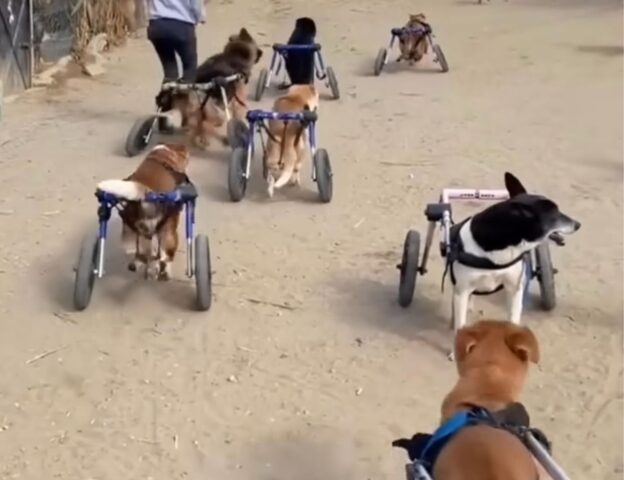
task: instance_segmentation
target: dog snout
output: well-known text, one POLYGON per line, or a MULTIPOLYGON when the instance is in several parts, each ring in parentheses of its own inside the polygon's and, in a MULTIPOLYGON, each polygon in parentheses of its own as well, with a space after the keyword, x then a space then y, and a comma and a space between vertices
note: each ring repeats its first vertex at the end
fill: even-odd
POLYGON ((560 231, 563 233, 570 234, 576 232, 581 227, 581 223, 574 219, 563 214, 560 214, 560 219, 559 223, 560 227, 560 231))

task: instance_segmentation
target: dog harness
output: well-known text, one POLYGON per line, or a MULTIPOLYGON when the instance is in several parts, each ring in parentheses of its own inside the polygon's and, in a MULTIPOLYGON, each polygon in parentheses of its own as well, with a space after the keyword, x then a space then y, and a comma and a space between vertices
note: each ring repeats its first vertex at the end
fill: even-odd
MULTIPOLYGON (((449 249, 446 255, 446 264, 442 279, 442 291, 444 291, 444 284, 447 273, 450 273, 452 284, 456 285, 456 279, 453 267, 453 263, 457 262, 468 267, 485 270, 503 270, 517 263, 526 259, 528 253, 524 253, 507 263, 503 264, 497 264, 486 258, 480 257, 465 251, 464 245, 460 234, 461 228, 473 217, 469 217, 461 222, 452 226, 450 230, 449 241, 449 249)), ((488 295, 500 291, 504 286, 500 285, 492 291, 484 292, 474 291, 474 295, 488 295)))
POLYGON ((436 460, 443 449, 462 429, 477 425, 483 425, 505 430, 517 437, 527 448, 526 433, 530 432, 545 448, 551 454, 551 443, 541 430, 529 426, 530 422, 528 414, 522 404, 514 403, 507 408, 494 414, 481 407, 474 406, 468 410, 458 412, 445 422, 432 434, 417 433, 411 440, 404 439, 396 441, 391 445, 407 449, 410 461, 418 461, 427 471, 431 476, 436 460))
MULTIPOLYGON (((154 159, 147 159, 158 163, 161 166, 167 170, 172 176, 177 188, 184 184, 193 184, 187 174, 176 170, 173 167, 166 163, 161 163, 154 159)), ((157 223, 154 229, 154 232, 159 232, 162 227, 172 214, 180 211, 180 207, 177 205, 168 205, 164 207, 164 212, 161 219, 157 223)), ((127 220, 125 209, 128 203, 126 200, 116 205, 116 207, 120 216, 124 222, 137 236, 137 242, 138 240, 138 236, 142 236, 141 232, 138 231, 133 223, 127 220)))

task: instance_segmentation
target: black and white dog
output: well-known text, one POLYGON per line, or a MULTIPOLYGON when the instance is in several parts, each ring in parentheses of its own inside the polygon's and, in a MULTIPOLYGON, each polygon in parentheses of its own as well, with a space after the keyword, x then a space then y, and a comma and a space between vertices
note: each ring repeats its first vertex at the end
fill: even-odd
POLYGON ((519 180, 513 174, 505 173, 505 185, 510 197, 453 226, 450 234, 451 252, 447 259, 447 267, 450 272, 454 287, 453 296, 453 325, 455 332, 466 324, 471 294, 491 293, 503 288, 507 295, 510 322, 520 324, 526 278, 525 255, 548 238, 560 244, 564 243, 562 234, 570 234, 581 228, 579 222, 560 212, 556 204, 545 196, 529 194, 519 180))

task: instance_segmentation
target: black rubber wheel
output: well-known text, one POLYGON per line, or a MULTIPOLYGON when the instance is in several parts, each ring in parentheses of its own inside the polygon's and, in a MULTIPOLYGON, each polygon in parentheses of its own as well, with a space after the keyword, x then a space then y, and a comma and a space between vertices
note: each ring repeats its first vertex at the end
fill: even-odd
POLYGON ((197 306, 200 311, 205 311, 210 308, 212 300, 212 291, 211 276, 212 278, 209 242, 207 235, 199 235, 195 237, 194 258, 194 273, 196 284, 196 292, 197 306))
POLYGON ((326 73, 328 82, 333 98, 337 100, 340 98, 340 94, 338 85, 336 77, 333 68, 328 66, 326 69, 326 73))
POLYGON ((81 311, 87 308, 90 302, 95 281, 95 271, 97 267, 98 253, 98 238, 94 235, 88 235, 83 239, 77 263, 74 287, 73 300, 74 306, 77 310, 81 311))
POLYGON ((331 201, 333 194, 333 176, 329 156, 325 149, 319 148, 315 153, 313 159, 316 176, 316 181, 320 200, 324 203, 328 203, 331 201))
POLYGON ((247 142, 248 131, 248 127, 243 121, 233 118, 231 118, 227 125, 227 137, 229 145, 232 149, 240 147, 245 147, 247 142))
POLYGON ((260 70, 256 86, 255 97, 255 101, 260 101, 264 93, 266 86, 266 82, 268 74, 268 69, 264 68, 260 70))
POLYGON ((126 154, 130 157, 132 157, 140 153, 148 146, 155 124, 156 116, 151 115, 139 119, 135 122, 128 135, 126 140, 125 147, 126 154))
POLYGON ((416 279, 418 271, 419 254, 420 246, 420 233, 414 230, 410 230, 407 235, 404 244, 402 262, 398 267, 400 271, 400 279, 398 301, 399 305, 405 308, 409 306, 412 302, 416 284, 416 279))
POLYGON ((556 294, 554 277, 555 273, 552 263, 549 245, 547 242, 542 242, 535 250, 536 274, 540 287, 540 292, 541 306, 544 311, 550 311, 554 309, 556 305, 556 294))
POLYGON ((385 62, 387 57, 387 53, 388 53, 386 48, 381 48, 378 53, 374 66, 374 75, 378 77, 381 73, 385 65, 385 62))
POLYGON ((247 183, 247 178, 245 178, 247 158, 247 148, 238 147, 233 150, 230 159, 228 175, 228 187, 231 200, 238 203, 245 195, 247 183))
POLYGON ((441 48, 438 44, 434 44, 433 46, 432 44, 432 49, 435 55, 436 59, 440 66, 443 73, 445 73, 449 71, 449 67, 443 52, 441 48))

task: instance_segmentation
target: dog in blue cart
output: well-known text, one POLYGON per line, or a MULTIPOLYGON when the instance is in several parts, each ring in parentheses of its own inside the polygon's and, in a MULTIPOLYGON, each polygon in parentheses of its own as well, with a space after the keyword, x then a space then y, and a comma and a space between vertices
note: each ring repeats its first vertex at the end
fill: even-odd
POLYGON ((114 179, 102 181, 98 185, 98 190, 112 194, 126 201, 124 208, 120 209, 119 214, 123 222, 122 231, 122 241, 124 249, 130 258, 128 269, 135 272, 143 266, 146 277, 169 280, 171 276, 171 267, 179 244, 178 227, 182 206, 177 204, 142 202, 148 192, 172 192, 185 183, 191 183, 185 171, 189 162, 189 151, 185 145, 161 144, 152 149, 134 172, 125 179, 114 179), (158 240, 154 246, 153 238, 158 240))
MULTIPOLYGON (((309 149, 309 141, 306 137, 306 126, 303 122, 276 120, 269 120, 267 130, 268 138, 264 164, 267 170, 268 193, 271 198, 276 190, 288 184, 295 185, 300 185, 300 173, 306 154, 309 149)), ((279 113, 296 113, 306 111, 316 112, 319 104, 319 95, 314 85, 292 85, 286 94, 280 97, 274 102, 273 111, 279 113)))
POLYGON ((546 480, 545 469, 554 480, 565 480, 567 476, 556 474, 560 470, 550 456, 551 444, 541 431, 531 427, 528 413, 522 404, 518 402, 528 372, 529 364, 539 362, 540 356, 538 341, 530 329, 505 322, 482 321, 458 331, 455 342, 455 356, 459 378, 455 386, 445 398, 441 408, 441 425, 432 435, 419 433, 409 439, 405 438, 394 441, 393 446, 406 449, 412 463, 407 466, 408 480, 546 480))

